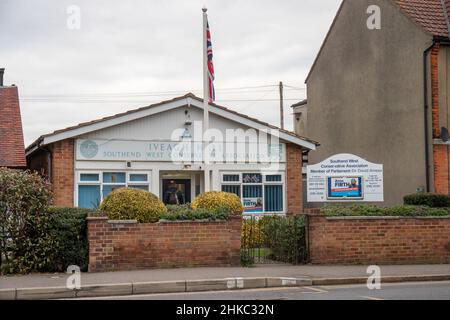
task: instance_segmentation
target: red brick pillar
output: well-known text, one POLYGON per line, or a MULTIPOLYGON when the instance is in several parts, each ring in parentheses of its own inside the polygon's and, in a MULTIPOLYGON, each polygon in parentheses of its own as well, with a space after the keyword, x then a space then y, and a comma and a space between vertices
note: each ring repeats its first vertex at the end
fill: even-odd
POLYGON ((434 188, 436 193, 443 194, 450 194, 449 185, 449 178, 450 180, 449 173, 449 149, 447 145, 433 145, 433 153, 434 175, 434 188))
POLYGON ((68 207, 74 207, 74 196, 73 198, 74 190, 74 139, 67 139, 62 141, 54 142, 52 150, 52 179, 53 203, 55 206, 68 207))
POLYGON ((303 208, 302 195, 302 151, 301 147, 290 143, 286 145, 286 174, 287 208, 287 214, 296 214, 301 213, 303 208))

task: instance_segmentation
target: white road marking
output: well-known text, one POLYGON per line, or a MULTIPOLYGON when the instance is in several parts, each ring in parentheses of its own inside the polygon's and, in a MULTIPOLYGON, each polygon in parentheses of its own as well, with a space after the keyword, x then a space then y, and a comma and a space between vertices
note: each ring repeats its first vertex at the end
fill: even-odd
POLYGON ((381 298, 366 296, 359 296, 365 299, 372 300, 386 300, 382 298, 381 298))

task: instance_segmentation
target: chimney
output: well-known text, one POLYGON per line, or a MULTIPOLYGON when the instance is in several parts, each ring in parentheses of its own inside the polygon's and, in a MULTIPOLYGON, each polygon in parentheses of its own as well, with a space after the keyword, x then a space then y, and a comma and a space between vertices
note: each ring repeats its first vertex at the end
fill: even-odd
POLYGON ((0 68, 0 87, 4 86, 3 85, 3 81, 4 71, 5 70, 4 68, 0 68))

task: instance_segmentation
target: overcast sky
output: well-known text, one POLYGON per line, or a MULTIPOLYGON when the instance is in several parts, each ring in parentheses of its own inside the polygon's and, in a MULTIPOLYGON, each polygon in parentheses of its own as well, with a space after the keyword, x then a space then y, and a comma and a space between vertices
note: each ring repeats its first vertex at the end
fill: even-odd
POLYGON ((5 85, 18 84, 26 146, 39 136, 71 125, 143 106, 190 92, 202 96, 202 6, 207 5, 213 46, 216 79, 215 83, 217 103, 277 125, 279 121, 278 82, 282 81, 287 85, 285 106, 286 128, 293 129, 290 105, 306 97, 304 81, 336 12, 341 0, 285 0, 279 1, 245 0, 140 0, 122 1, 0 0, 0 67, 5 67, 5 85), (77 5, 81 11, 80 29, 70 30, 67 26, 69 5, 77 5))

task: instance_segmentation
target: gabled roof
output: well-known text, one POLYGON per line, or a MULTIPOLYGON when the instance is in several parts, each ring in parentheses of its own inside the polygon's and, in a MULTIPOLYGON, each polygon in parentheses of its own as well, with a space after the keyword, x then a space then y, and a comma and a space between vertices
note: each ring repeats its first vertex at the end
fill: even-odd
POLYGON ((305 105, 307 104, 307 99, 305 99, 303 100, 292 105, 291 104, 291 108, 293 108, 305 105))
POLYGON ((22 168, 26 167, 25 152, 21 117, 18 93, 18 88, 14 86, 7 87, 5 86, 0 86, 0 167, 5 167, 22 168))
MULTIPOLYGON (((35 149, 41 145, 46 145, 58 141, 79 136, 90 132, 99 130, 131 121, 162 112, 190 104, 199 108, 203 108, 203 100, 191 93, 144 107, 128 111, 110 116, 69 127, 41 136, 27 148, 27 154, 32 153, 35 149)), ((255 129, 274 129, 280 131, 280 138, 299 145, 309 149, 314 150, 320 143, 298 135, 291 131, 285 130, 256 119, 221 106, 214 103, 210 103, 210 113, 216 114, 255 129)))
MULTIPOLYGON (((400 13, 402 13, 420 28, 435 38, 441 38, 450 39, 450 0, 387 0, 397 7, 400 13)), ((342 0, 341 4, 332 23, 309 72, 306 78, 305 83, 307 82, 319 58, 344 5, 349 0, 342 0)))

